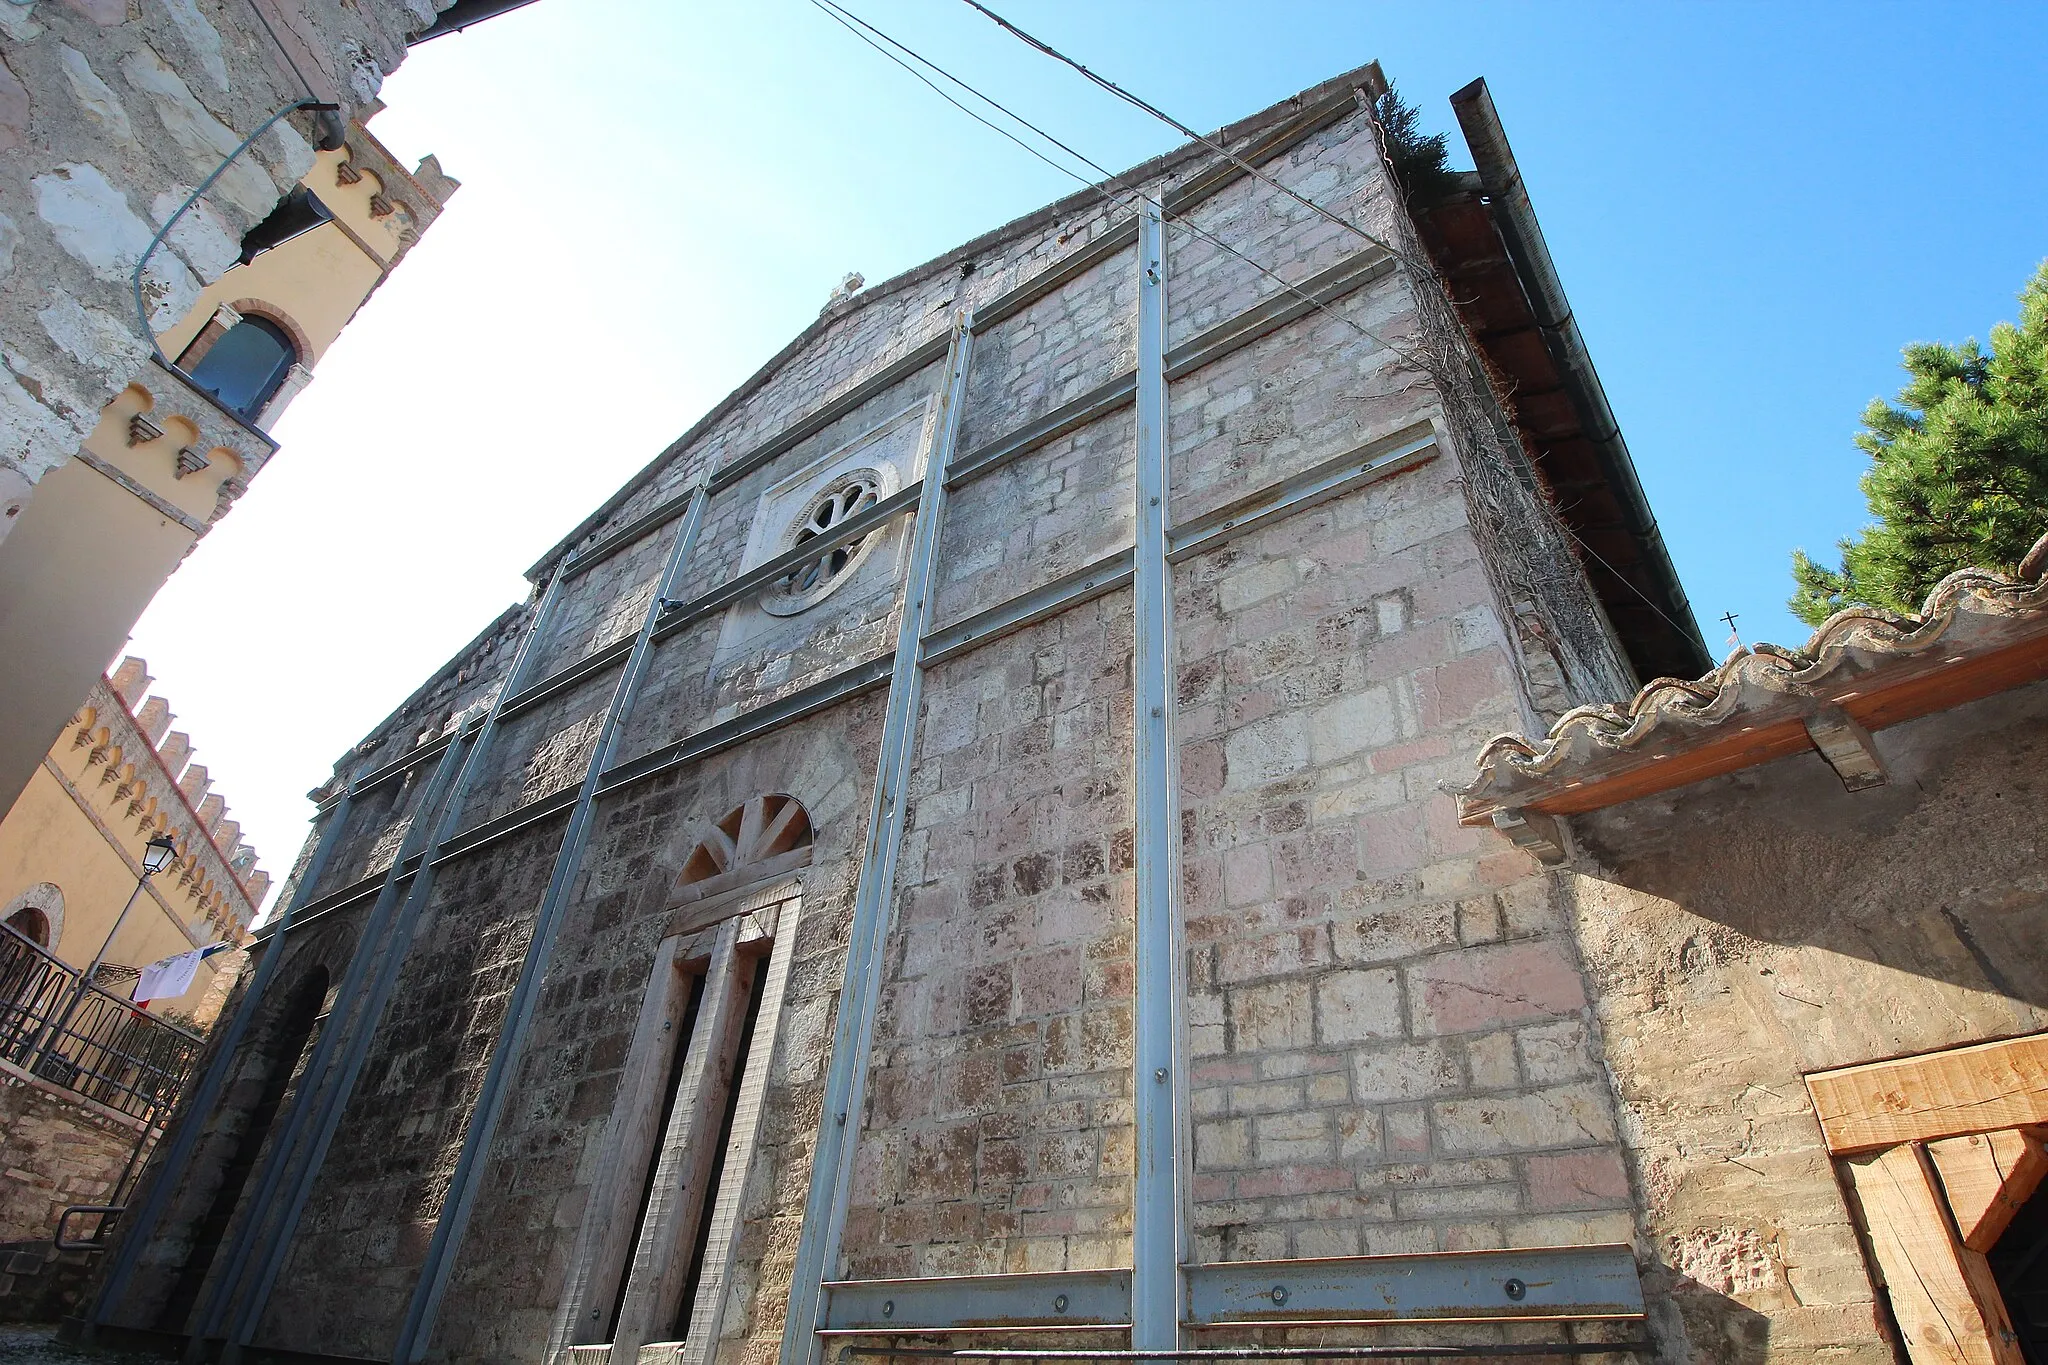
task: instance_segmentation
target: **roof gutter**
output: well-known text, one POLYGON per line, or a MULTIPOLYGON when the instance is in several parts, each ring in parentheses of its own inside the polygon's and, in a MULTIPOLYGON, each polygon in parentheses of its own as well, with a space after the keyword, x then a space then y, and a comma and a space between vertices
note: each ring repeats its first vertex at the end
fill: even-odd
POLYGON ((455 0, 454 4, 441 11, 432 24, 407 40, 407 46, 416 46, 432 39, 460 32, 475 24, 522 7, 533 0, 455 0))
POLYGON ((1669 615, 1696 647, 1701 671, 1713 663, 1639 480, 1638 474, 1575 320, 1485 80, 1481 77, 1449 97, 1492 209, 1492 215, 1523 288, 1545 346, 1562 377, 1582 425, 1623 513, 1626 529, 1642 543, 1647 563, 1658 580, 1658 609, 1669 615))

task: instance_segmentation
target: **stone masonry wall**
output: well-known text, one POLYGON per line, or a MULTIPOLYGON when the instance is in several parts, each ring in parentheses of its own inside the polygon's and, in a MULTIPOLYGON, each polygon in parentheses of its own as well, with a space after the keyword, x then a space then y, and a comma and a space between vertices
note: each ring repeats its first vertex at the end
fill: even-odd
MULTIPOLYGON (((31 1077, 10 1066, 0 1073, 0 1242, 47 1241, 55 1234, 59 1214, 68 1205, 105 1203, 141 1135, 139 1126, 96 1107, 90 1107, 58 1088, 31 1077)), ((89 1222, 80 1227, 81 1234, 90 1230, 89 1222)))
MULTIPOLYGON (((1437 424, 1434 460, 1283 520, 1175 568, 1193 1081, 1198 1253, 1207 1259, 1629 1239, 1629 1196, 1557 881, 1491 838, 1460 830, 1436 784, 1482 736, 1526 713, 1529 690, 1465 516, 1458 435, 1437 424)), ((1081 602, 927 671, 842 1272, 876 1276, 1110 1266, 1129 1257, 1133 840, 1130 592, 1081 602)), ((887 699, 879 689, 619 791, 601 802, 431 1347, 436 1360, 538 1361, 565 1279, 632 1030, 681 863, 708 824, 756 794, 796 795, 816 832, 780 1015, 762 1139, 745 1174, 744 1218, 718 1359, 765 1360, 782 1330, 887 699)), ((359 1356, 386 1355, 418 1273, 562 834, 559 815, 445 864, 257 1338, 260 1345, 359 1356)), ((1185 520, 1441 415, 1429 377, 1395 359, 1414 296, 1390 275, 1174 383, 1168 406, 1173 519, 1185 520)), ((945 331, 957 304, 989 300, 1109 229, 1094 196, 1078 196, 843 303, 552 554, 592 545, 945 331)), ((1115 412, 954 491, 936 568, 942 626, 1128 546, 1133 522, 1131 413, 1115 412)), ((825 604, 762 627, 742 602, 659 643, 621 757, 645 754, 894 647, 907 517, 825 604)), ((1135 251, 1123 250, 978 337, 962 449, 1000 437, 1126 370, 1134 360, 1135 251)), ((936 390, 931 364, 734 482, 711 503, 680 596, 694 596, 744 568, 761 494, 936 390)), ((537 706, 500 734, 462 823, 500 815, 580 777, 609 677, 537 706)), ((1373 247, 1248 181, 1199 208, 1193 223, 1295 281, 1373 247)), ((567 585, 536 676, 565 666, 636 626, 676 523, 567 585)), ((510 612, 347 757, 338 776, 404 755, 499 688, 523 611, 510 612)), ((1350 213, 1391 202, 1368 123, 1354 111, 1275 161, 1271 174, 1350 213)), ((1179 224, 1168 280, 1175 341, 1285 291, 1179 224)), ((419 798, 394 785, 359 802, 316 898, 389 863, 419 798)), ((1132 173, 1155 193, 1207 158, 1194 150, 1132 173)), ((1228 134, 1241 141, 1296 111, 1286 105, 1228 134)))
POLYGON ((1811 1072, 2048 1028, 2048 861, 2037 810, 2048 750, 2048 684, 2038 684, 1876 733, 1890 783, 1851 794, 1817 754, 1800 755, 1574 820, 1585 861, 1561 880, 1562 906, 1574 916, 1623 1117, 1623 1137, 1646 1208, 1644 1230, 1661 1329, 1670 1356, 1723 1365, 1817 1356, 1883 1365, 1895 1358, 1888 1325, 1802 1081, 1811 1072))
POLYGON ((1471 749, 1518 716, 1512 668, 1463 517, 1455 460, 1446 456, 1185 565, 1178 588, 1190 1029, 1195 1147, 1195 1233, 1203 1260, 1366 1254, 1629 1240, 1629 1196, 1610 1102, 1588 1047, 1590 1011, 1553 886, 1522 853, 1456 824, 1451 798, 1438 789, 1471 749))
MULTIPOLYGON (((71 457, 106 405, 150 353, 150 341, 129 294, 129 278, 155 231, 189 192, 274 110, 308 94, 295 65, 320 99, 340 102, 344 119, 361 112, 405 54, 405 36, 428 26, 444 0, 261 0, 265 16, 291 47, 285 54, 244 4, 215 0, 169 0, 136 6, 125 0, 16 1, 0 8, 7 46, 0 68, 0 280, 7 300, 0 313, 0 538, 5 536, 41 475, 71 457)), ((239 240, 313 164, 311 115, 281 121, 230 168, 151 258, 143 285, 152 328, 178 319, 236 257, 239 240)))
POLYGON ((882 999, 840 1274, 847 1278, 1099 1268, 1127 1264, 1130 1255, 1133 848, 1130 595, 1123 591, 1073 609, 928 674, 882 999))

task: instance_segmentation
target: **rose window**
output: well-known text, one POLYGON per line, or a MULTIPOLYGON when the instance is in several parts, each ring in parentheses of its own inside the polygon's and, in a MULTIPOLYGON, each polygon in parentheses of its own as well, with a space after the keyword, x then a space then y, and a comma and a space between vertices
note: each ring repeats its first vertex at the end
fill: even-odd
MULTIPOLYGON (((876 537, 867 535, 837 546, 790 571, 763 595, 762 606, 771 613, 788 616, 818 603, 848 577, 876 537)), ((784 551, 794 550, 833 531, 848 519, 874 505, 881 497, 881 478, 876 470, 859 470, 836 478, 811 499, 784 539, 784 551)))

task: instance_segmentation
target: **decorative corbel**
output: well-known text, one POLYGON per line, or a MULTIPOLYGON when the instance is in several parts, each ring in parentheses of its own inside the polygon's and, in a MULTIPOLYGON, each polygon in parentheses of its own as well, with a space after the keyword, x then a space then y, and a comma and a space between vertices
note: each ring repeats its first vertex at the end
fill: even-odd
POLYGON ((129 420, 127 435, 127 444, 131 447, 147 444, 163 437, 166 432, 141 413, 135 413, 129 420))
POLYGON ((1550 814, 1518 808, 1495 810, 1492 814, 1492 822, 1496 830, 1518 847, 1529 853, 1544 865, 1553 866, 1564 863, 1568 853, 1567 839, 1563 822, 1550 814))
POLYGON ((195 474, 209 467, 211 462, 195 447, 180 448, 175 462, 174 479, 181 479, 190 474, 195 474))

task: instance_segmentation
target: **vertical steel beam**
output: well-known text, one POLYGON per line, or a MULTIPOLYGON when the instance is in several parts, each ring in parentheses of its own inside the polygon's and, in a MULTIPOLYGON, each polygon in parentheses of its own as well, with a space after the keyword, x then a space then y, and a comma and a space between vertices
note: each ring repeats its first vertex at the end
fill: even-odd
POLYGON ((567 825, 506 1011, 406 1316, 393 1349, 392 1360, 401 1365, 424 1358, 473 1207, 504 1102, 509 1079, 521 1055, 571 890, 577 877, 594 815, 598 779, 616 760, 620 738, 652 656, 654 630, 691 557, 710 497, 708 483, 700 483, 677 533, 610 702, 567 825))
POLYGON ((1133 1218, 1132 1349, 1158 1351, 1179 1350, 1185 1244, 1182 1184, 1181 1095, 1186 1087, 1180 1063, 1182 979, 1179 874, 1180 819, 1175 709, 1172 571, 1167 559, 1169 498, 1166 376, 1166 240, 1160 209, 1148 202, 1140 219, 1136 420, 1136 523, 1134 565, 1135 848, 1136 854, 1134 1104, 1136 1159, 1133 1218))
POLYGON ((311 902, 346 825, 363 771, 357 771, 328 815, 306 871, 294 888, 290 902, 283 908, 234 1014, 217 1040, 211 1062, 177 1122, 148 1189, 133 1217, 122 1219, 118 1247, 100 1289, 84 1315, 80 1344, 90 1347, 100 1326, 125 1292, 139 1260, 196 1147, 207 1116, 217 1102, 259 1005, 285 954, 286 938, 299 905, 311 902))
POLYGON ((218 1327, 239 1284, 309 1116, 316 1117, 311 1140, 263 1247, 254 1284, 236 1307, 221 1359, 231 1365, 255 1333, 301 1216, 409 950, 414 926, 432 891, 434 853, 460 826, 465 798, 499 728, 503 705, 524 686, 539 656, 567 579, 559 570, 551 578, 486 718, 473 729, 453 735, 417 807, 356 946, 333 1013, 305 1073, 316 1082, 304 1086, 246 1217, 227 1272, 216 1283, 187 1353, 218 1327), (405 865, 416 853, 419 862, 401 902, 397 891, 405 865))
POLYGON ((824 1306, 823 1282, 834 1274, 851 1190, 854 1146, 860 1122, 896 872, 923 678, 918 646, 933 614, 938 536, 948 499, 945 477, 958 437, 972 350, 971 316, 963 313, 956 321, 923 476, 924 488, 913 536, 865 848, 860 871, 810 1185, 793 1271, 780 1365, 816 1365, 820 1355, 819 1327, 824 1306))
POLYGON ((185 1352, 188 1363, 203 1355, 203 1340, 216 1333, 259 1240, 270 1229, 264 1247, 275 1246, 278 1230, 270 1219, 280 1187, 291 1166, 306 1126, 331 1093, 338 1065, 334 1056, 358 1019, 368 976, 387 954, 403 865, 420 852, 442 805, 446 803, 470 745, 467 735, 458 734, 449 741, 418 801, 415 814, 365 921, 335 996, 335 1006, 319 1036, 283 1128, 266 1155, 254 1196, 248 1199, 224 1269, 218 1272, 201 1306, 185 1352))

